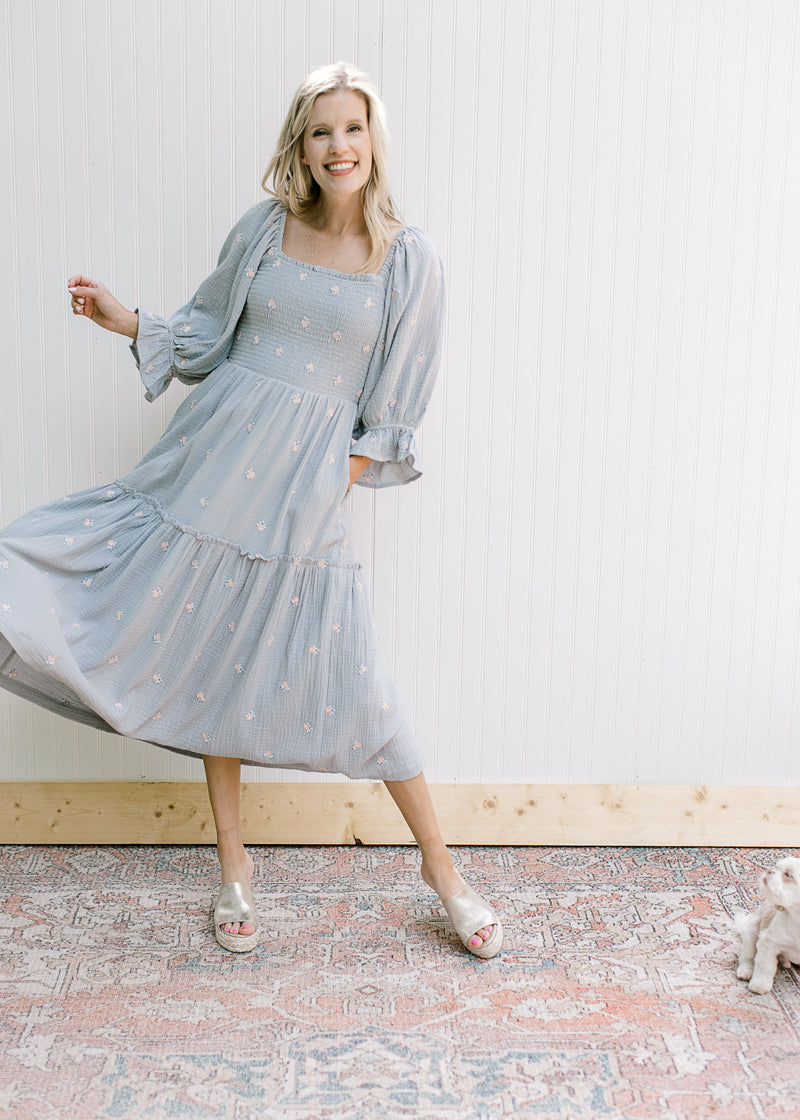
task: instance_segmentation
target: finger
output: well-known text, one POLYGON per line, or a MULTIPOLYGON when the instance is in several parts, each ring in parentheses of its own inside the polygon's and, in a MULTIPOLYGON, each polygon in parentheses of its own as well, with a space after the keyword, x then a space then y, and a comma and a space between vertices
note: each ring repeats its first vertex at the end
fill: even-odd
POLYGON ((71 290, 77 286, 93 287, 94 288, 100 287, 99 283, 88 276, 83 274, 75 274, 68 279, 68 289, 71 290))
POLYGON ((73 298, 77 296, 90 297, 96 297, 102 289, 102 285, 93 283, 90 285, 76 285, 68 289, 73 298))

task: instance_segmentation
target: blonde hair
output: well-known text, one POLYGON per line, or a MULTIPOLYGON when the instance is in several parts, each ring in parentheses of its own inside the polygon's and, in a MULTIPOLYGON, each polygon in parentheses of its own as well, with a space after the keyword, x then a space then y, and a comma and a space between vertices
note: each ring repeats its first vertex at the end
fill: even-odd
POLYGON ((372 150, 372 168, 362 193, 362 207, 371 247, 370 255, 360 272, 378 271, 393 239, 391 224, 400 220, 391 196, 388 173, 388 153, 389 141, 385 111, 377 91, 365 73, 344 62, 338 62, 311 72, 297 90, 280 131, 276 148, 262 180, 263 189, 279 198, 296 217, 302 218, 314 210, 319 202, 320 189, 303 159, 303 139, 315 101, 321 94, 341 90, 351 90, 360 94, 365 100, 372 150))

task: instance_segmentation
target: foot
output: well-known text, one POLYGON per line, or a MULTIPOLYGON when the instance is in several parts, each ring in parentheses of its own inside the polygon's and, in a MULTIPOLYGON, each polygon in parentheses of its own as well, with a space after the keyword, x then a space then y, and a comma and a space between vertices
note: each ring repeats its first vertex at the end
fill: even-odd
MULTIPOLYGON (((436 892, 442 902, 449 899, 463 889, 465 885, 461 877, 453 866, 449 853, 445 851, 440 857, 424 856, 422 860, 421 875, 424 882, 436 892)), ((465 944, 470 951, 480 950, 485 942, 489 941, 493 935, 496 927, 492 924, 480 928, 468 938, 465 944)))
MULTIPOLYGON (((254 870, 254 863, 252 859, 242 846, 231 848, 218 845, 217 850, 221 871, 221 883, 236 882, 242 882, 250 884, 254 870)), ((219 928, 226 933, 245 936, 252 935, 255 931, 255 926, 249 922, 240 923, 222 923, 219 928)))

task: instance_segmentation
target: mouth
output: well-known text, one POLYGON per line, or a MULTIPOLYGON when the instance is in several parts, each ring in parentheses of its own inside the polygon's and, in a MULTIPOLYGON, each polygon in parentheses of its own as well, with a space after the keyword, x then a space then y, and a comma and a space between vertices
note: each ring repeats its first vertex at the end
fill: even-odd
POLYGON ((357 161, 337 161, 324 165, 327 172, 333 175, 345 175, 353 171, 357 165, 357 161))

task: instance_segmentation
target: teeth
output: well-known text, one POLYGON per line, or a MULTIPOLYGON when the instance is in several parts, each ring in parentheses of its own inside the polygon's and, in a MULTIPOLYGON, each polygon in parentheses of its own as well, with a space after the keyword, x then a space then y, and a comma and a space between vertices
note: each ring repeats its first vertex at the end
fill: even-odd
POLYGON ((328 165, 328 170, 332 171, 336 171, 349 169, 355 166, 355 162, 349 162, 333 163, 328 165))

